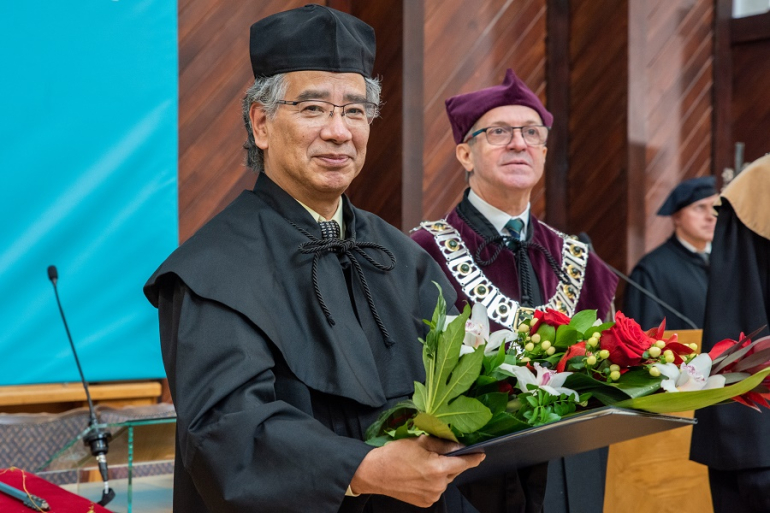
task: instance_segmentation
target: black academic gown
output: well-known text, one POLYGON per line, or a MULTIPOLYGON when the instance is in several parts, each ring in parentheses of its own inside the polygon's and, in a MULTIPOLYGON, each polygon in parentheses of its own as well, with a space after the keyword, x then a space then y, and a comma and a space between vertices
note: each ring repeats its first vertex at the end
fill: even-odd
MULTIPOLYGON (((736 215, 728 200, 723 197, 717 221, 711 258, 712 268, 709 283, 703 339, 703 353, 711 350, 716 343, 726 338, 737 340, 741 332, 748 334, 764 326, 770 325, 770 241, 747 228, 736 215)), ((696 411, 697 424, 693 427, 690 458, 717 471, 742 472, 742 480, 753 480, 749 473, 765 477, 765 486, 759 485, 757 493, 765 495, 752 497, 737 497, 736 500, 764 500, 764 505, 750 511, 770 511, 770 482, 767 477, 770 470, 770 412, 764 409, 760 412, 733 402, 696 411)), ((734 502, 719 511, 747 511, 734 502)), ((767 336, 770 332, 765 328, 756 338, 767 336)), ((720 483, 712 481, 712 493, 720 483)))
MULTIPOLYGON (((425 381, 419 338, 427 331, 422 319, 431 317, 439 293, 432 281, 441 284, 448 303, 454 304, 454 291, 434 261, 403 234, 374 215, 354 208, 343 196, 347 240, 381 244, 394 254, 397 263, 391 272, 380 271, 356 253, 377 310, 391 339, 386 341, 375 321, 360 281, 348 256, 331 254, 319 256, 317 271, 320 301, 311 282, 312 254, 304 254, 297 249, 312 236, 321 239, 320 227, 300 204, 262 174, 253 191, 246 191, 179 248, 159 268, 145 286, 145 294, 159 310, 162 354, 178 416, 174 510, 187 513, 347 511, 390 512, 429 511, 474 512, 453 486, 434 507, 424 511, 383 496, 345 497, 346 488, 370 447, 361 441, 365 430, 383 409, 413 394, 413 381, 425 381), (335 324, 331 326, 319 303, 324 301, 335 324)), ((390 264, 385 252, 371 248, 362 250, 375 261, 390 264)))
MULTIPOLYGON (((708 280, 708 265, 702 257, 685 248, 673 234, 666 242, 643 257, 632 271, 630 278, 694 322, 699 329, 703 326, 708 280)), ((690 325, 671 312, 652 300, 632 286, 626 286, 623 313, 637 321, 645 331, 658 326, 665 317, 666 328, 671 330, 694 329, 690 325)))

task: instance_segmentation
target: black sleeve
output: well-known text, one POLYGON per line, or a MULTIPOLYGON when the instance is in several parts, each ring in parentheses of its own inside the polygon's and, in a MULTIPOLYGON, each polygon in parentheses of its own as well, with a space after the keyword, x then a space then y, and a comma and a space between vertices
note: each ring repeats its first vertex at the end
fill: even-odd
POLYGON ((276 397, 274 369, 275 363, 270 344, 253 324, 236 312, 220 304, 197 296, 178 279, 163 284, 159 300, 163 357, 178 416, 178 444, 183 465, 209 510, 220 513, 255 511, 301 511, 336 512, 342 503, 346 489, 361 461, 371 448, 359 440, 338 436, 309 415, 276 397))

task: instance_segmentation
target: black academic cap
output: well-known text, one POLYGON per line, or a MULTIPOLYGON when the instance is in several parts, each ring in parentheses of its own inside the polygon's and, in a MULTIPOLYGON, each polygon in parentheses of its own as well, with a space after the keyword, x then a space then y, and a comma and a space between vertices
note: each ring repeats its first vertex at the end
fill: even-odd
POLYGON ((716 185, 716 178, 713 176, 707 176, 687 180, 680 183, 670 194, 656 214, 660 216, 670 216, 685 207, 700 200, 717 194, 716 185))
POLYGON ((375 36, 373 28, 353 16, 328 7, 311 4, 303 7, 274 14, 253 24, 250 30, 250 55, 254 77, 267 76, 294 71, 315 70, 345 73, 357 73, 371 78, 375 55, 375 36))

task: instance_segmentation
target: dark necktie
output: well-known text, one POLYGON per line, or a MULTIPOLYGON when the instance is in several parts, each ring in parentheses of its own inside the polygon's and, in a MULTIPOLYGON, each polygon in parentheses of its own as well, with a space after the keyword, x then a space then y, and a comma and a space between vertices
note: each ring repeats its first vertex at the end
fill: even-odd
POLYGON ((323 239, 339 239, 341 231, 340 227, 336 221, 332 220, 330 221, 322 221, 318 223, 320 227, 323 239))
POLYGON ((517 241, 521 240, 520 236, 521 232, 524 226, 524 222, 519 218, 512 218, 506 223, 505 227, 509 232, 511 237, 517 241))

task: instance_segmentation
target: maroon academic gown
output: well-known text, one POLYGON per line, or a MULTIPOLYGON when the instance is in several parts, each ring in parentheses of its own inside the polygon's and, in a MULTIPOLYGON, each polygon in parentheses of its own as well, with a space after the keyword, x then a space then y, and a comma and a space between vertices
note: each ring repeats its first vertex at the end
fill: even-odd
MULTIPOLYGON (((601 455, 594 451, 553 462, 548 473, 549 486, 546 512, 602 511, 603 495, 597 486, 603 487, 604 479, 601 469, 606 468, 606 449, 601 455), (563 480, 554 478, 563 474, 563 480)), ((543 510, 547 464, 518 470, 502 479, 461 487, 462 492, 482 513, 505 512, 539 512, 543 510)), ((544 252, 535 248, 535 243, 546 249, 561 267, 563 239, 531 214, 526 239, 531 245, 527 252, 531 265, 530 274, 534 274, 537 282, 534 286, 535 307, 545 304, 555 293, 559 279, 552 269, 544 252)), ((605 318, 610 310, 618 279, 595 254, 590 253, 586 267, 584 281, 575 311, 595 308, 600 319, 605 318)), ((499 234, 468 200, 466 191, 464 199, 445 219, 459 234, 469 251, 475 257, 477 249, 488 239, 499 234)), ((480 266, 484 274, 506 296, 517 301, 521 299, 519 270, 514 252, 504 246, 495 260, 487 266, 480 266)), ((439 263, 457 292, 456 306, 461 311, 466 303, 472 303, 450 271, 433 235, 421 227, 410 236, 439 263)), ((494 244, 488 244, 480 256, 487 260, 496 250, 494 244)), ((491 320, 489 330, 494 331, 505 328, 491 320)))

